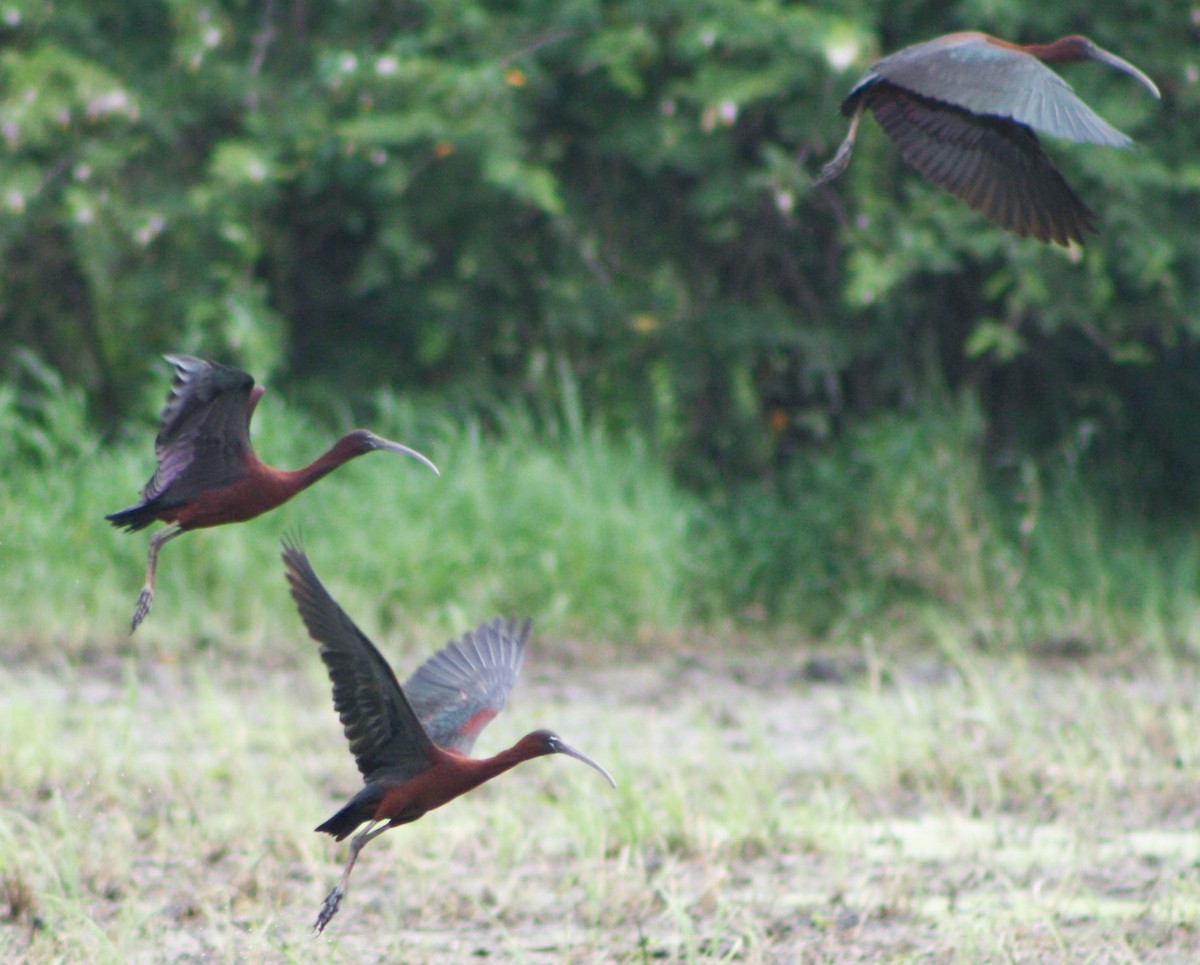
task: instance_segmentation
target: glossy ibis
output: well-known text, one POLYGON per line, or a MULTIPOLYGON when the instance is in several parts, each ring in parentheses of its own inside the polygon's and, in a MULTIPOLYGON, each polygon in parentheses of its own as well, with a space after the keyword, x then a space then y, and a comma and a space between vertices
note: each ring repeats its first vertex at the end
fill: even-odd
POLYGON ((844 99, 840 110, 851 119, 847 137, 815 181, 819 184, 837 176, 847 167, 863 110, 870 109, 903 158, 929 179, 1010 232, 1066 246, 1072 241, 1082 243, 1084 231, 1095 231, 1096 218, 1046 156, 1033 129, 1073 141, 1128 148, 1133 142, 1096 115, 1047 64, 1093 60, 1130 74, 1158 98, 1158 88, 1140 69, 1081 36, 1067 36, 1051 43, 1020 46, 977 32, 959 32, 907 47, 875 63, 844 99))
POLYGON ((158 468, 143 489, 141 503, 105 516, 114 526, 137 532, 158 520, 172 524, 151 536, 145 581, 130 624, 133 633, 152 607, 157 556, 164 543, 189 530, 248 520, 278 506, 351 459, 375 451, 390 451, 413 457, 438 473, 437 469, 423 454, 359 428, 343 436, 323 455, 304 468, 288 471, 275 469, 260 461, 249 440, 249 422, 264 391, 249 374, 232 367, 184 355, 165 355, 176 374, 161 416, 155 447, 158 468))
POLYGON ((480 731, 501 711, 521 669, 531 622, 491 620, 447 645, 419 667, 402 688, 385 659, 323 587, 301 548, 285 540, 282 554, 292 595, 310 635, 317 641, 333 685, 333 702, 366 785, 339 811, 315 829, 341 840, 366 824, 353 839, 342 878, 325 899, 313 928, 320 933, 338 910, 357 856, 365 844, 390 828, 413 821, 525 761, 550 754, 566 754, 595 768, 613 787, 617 786, 607 770, 548 730, 535 730, 493 757, 477 759, 468 756, 480 731))

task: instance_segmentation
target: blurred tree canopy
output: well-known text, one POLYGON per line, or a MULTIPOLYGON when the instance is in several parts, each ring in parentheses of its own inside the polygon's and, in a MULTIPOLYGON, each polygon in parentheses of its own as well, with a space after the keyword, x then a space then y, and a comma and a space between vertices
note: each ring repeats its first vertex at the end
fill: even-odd
POLYGON ((699 483, 753 477, 835 434, 845 418, 915 404, 948 386, 979 396, 994 453, 1082 453, 1118 478, 1152 482, 1157 492, 1191 496, 1200 476, 1200 16, 1185 2, 838 0, 818 5, 767 0, 406 0, 312 3, 301 0, 0 0, 0 365, 26 346, 89 391, 94 419, 111 426, 163 378, 156 353, 187 350, 244 364, 259 377, 318 379, 351 397, 379 384, 439 395, 451 409, 522 397, 537 406, 568 378, 597 417, 645 430, 685 478, 699 483), (871 60, 907 44, 957 29, 980 29, 1023 43, 1080 31, 1144 68, 1164 91, 1159 105, 1123 76, 1089 64, 1059 70, 1104 117, 1139 141, 1132 153, 1049 141, 1045 145, 1104 225, 1085 250, 1064 250, 1009 236, 909 170, 870 120, 848 173, 830 186, 810 187, 846 129, 837 105, 871 60))

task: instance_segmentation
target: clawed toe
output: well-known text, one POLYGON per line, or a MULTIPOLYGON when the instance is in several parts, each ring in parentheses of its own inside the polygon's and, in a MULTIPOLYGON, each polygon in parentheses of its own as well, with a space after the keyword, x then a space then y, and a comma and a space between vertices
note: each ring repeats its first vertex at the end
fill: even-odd
POLYGON ((339 885, 332 889, 325 900, 313 927, 315 932, 320 934, 339 909, 344 893, 343 888, 339 885))
POLYGON ((153 600, 153 590, 145 586, 141 592, 137 601, 131 623, 130 633, 135 632, 150 610, 153 600))

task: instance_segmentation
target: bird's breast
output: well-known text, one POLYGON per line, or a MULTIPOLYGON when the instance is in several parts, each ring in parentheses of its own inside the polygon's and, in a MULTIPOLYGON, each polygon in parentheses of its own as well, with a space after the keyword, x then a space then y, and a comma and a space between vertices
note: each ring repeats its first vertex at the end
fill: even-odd
POLYGON ((441 750, 436 765, 409 780, 386 787, 383 798, 376 810, 376 820, 388 819, 398 823, 413 820, 425 813, 439 807, 482 784, 492 776, 487 767, 487 762, 466 757, 441 750))
POLYGON ((249 520, 280 505, 291 497, 295 491, 282 483, 269 473, 249 472, 228 485, 199 493, 178 509, 175 521, 186 528, 201 528, 249 520))

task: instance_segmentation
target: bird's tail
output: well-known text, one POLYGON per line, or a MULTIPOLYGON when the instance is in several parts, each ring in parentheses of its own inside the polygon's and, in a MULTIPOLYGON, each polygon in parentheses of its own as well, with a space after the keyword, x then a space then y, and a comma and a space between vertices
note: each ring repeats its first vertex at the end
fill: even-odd
POLYGON ((329 834, 340 841, 352 834, 360 825, 373 819, 377 807, 383 796, 383 790, 376 785, 368 785, 340 810, 314 830, 329 834))
POLYGON ((137 505, 106 515, 105 519, 111 522, 114 527, 123 528, 130 533, 143 529, 155 522, 162 507, 149 502, 144 502, 137 505))

